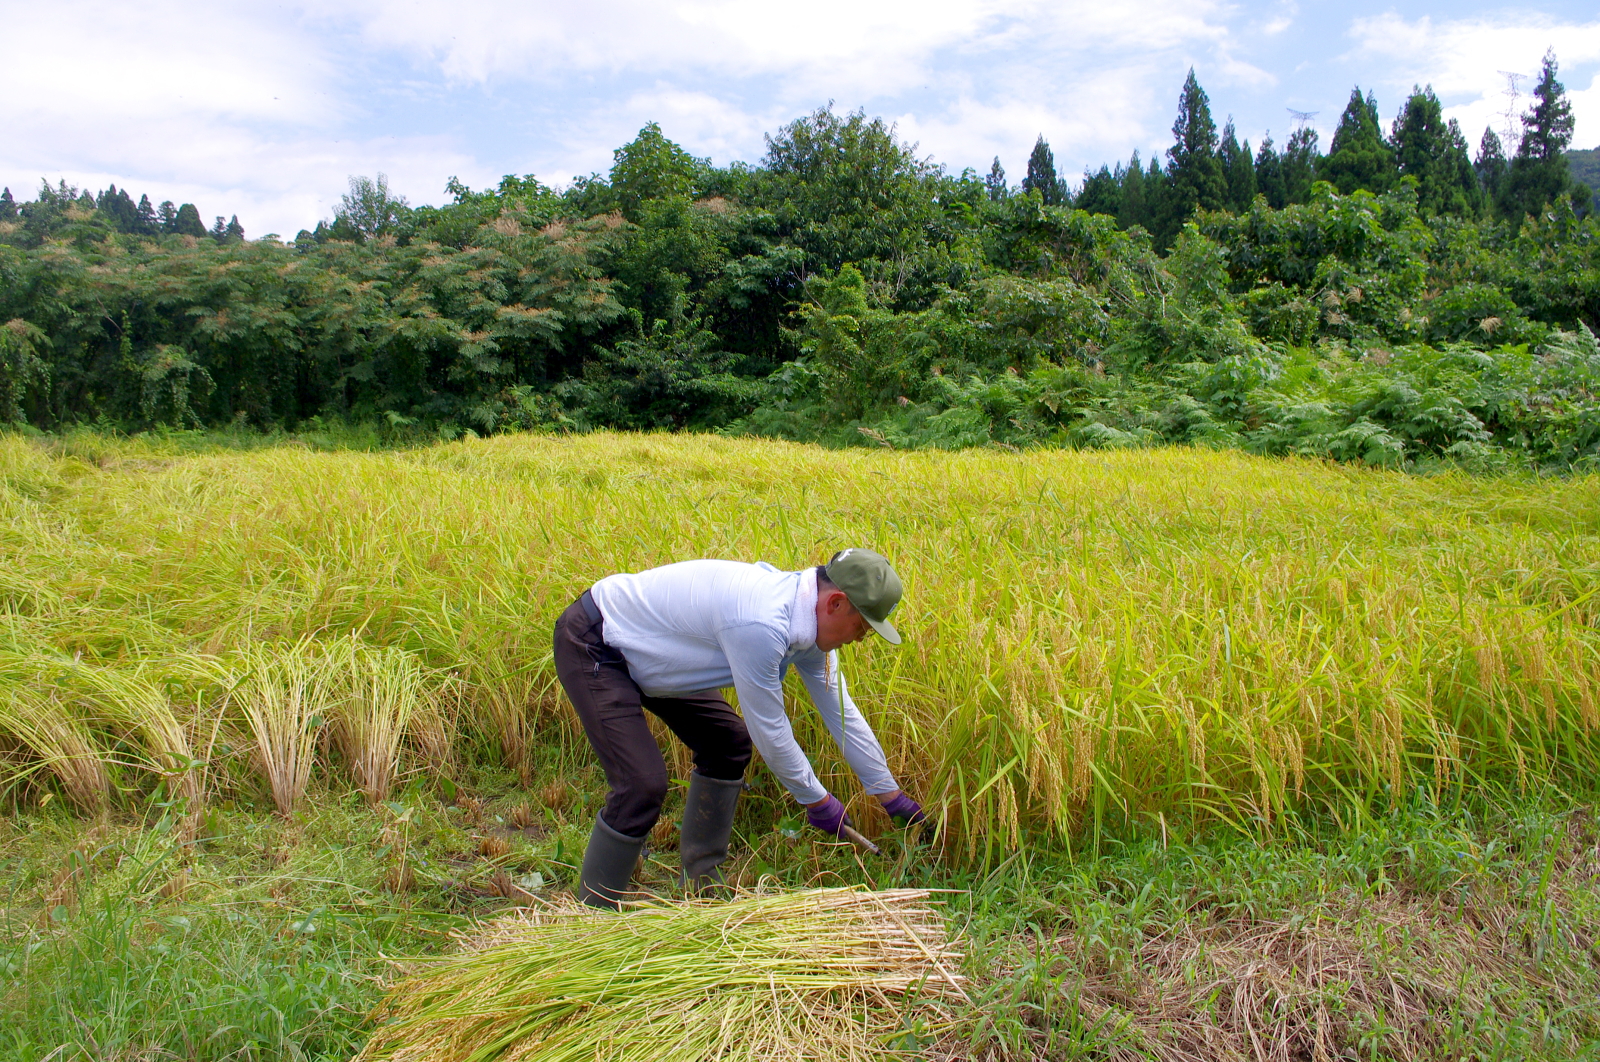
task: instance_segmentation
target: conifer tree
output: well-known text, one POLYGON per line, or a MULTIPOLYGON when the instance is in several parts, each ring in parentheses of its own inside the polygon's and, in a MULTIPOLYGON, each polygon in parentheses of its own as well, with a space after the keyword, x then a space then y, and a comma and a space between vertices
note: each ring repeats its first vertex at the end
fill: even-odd
POLYGON ((1148 228, 1149 222, 1147 210, 1146 183, 1139 152, 1135 150, 1122 177, 1118 223, 1124 229, 1137 225, 1148 228))
POLYGON ((1086 172, 1084 182, 1074 202, 1075 207, 1090 213, 1117 217, 1121 211, 1123 173, 1120 163, 1115 173, 1105 164, 1092 174, 1086 172))
POLYGON ((1453 186, 1459 190, 1466 206, 1462 216, 1481 216, 1488 207, 1488 201, 1483 195, 1480 189, 1466 139, 1458 121, 1453 118, 1446 123, 1449 142, 1447 155, 1448 165, 1454 172, 1453 186))
POLYGON ((1574 117, 1563 85, 1556 77, 1558 67, 1553 51, 1547 51, 1543 59, 1539 81, 1533 89, 1536 105, 1521 117, 1523 135, 1499 192, 1499 205, 1502 213, 1512 218, 1538 212, 1559 196, 1573 191, 1573 183, 1565 153, 1573 137, 1574 117))
POLYGON ((138 231, 138 210, 124 188, 119 190, 113 183, 96 198, 96 208, 103 218, 119 231, 127 233, 134 233, 138 231))
POLYGON ((1473 163, 1473 167, 1485 204, 1498 205, 1500 190, 1504 183, 1507 167, 1501 140, 1492 128, 1487 127, 1480 142, 1478 153, 1473 163))
POLYGON ((1399 174, 1416 180, 1419 208, 1426 214, 1476 215, 1481 199, 1465 141, 1458 124, 1444 120, 1441 103, 1430 88, 1415 88, 1392 127, 1391 137, 1399 174))
POLYGON ((1024 191, 1037 190, 1046 205, 1061 205, 1065 200, 1062 183, 1057 177, 1053 153, 1048 143, 1041 133, 1028 160, 1027 174, 1022 183, 1024 191))
POLYGON ((1282 163, 1269 131, 1257 152, 1254 167, 1255 180, 1258 193, 1265 197, 1268 205, 1275 209, 1280 209, 1289 204, 1282 163))
POLYGON ((1308 125, 1303 125, 1291 135, 1280 158, 1282 166, 1286 202, 1304 204, 1310 201, 1311 188, 1317 177, 1317 172, 1321 160, 1318 131, 1308 125))
POLYGON ((1225 125, 1218 151, 1227 184, 1227 207, 1235 213, 1242 213, 1248 209, 1256 194, 1256 185, 1252 155, 1248 140, 1241 146, 1237 140, 1231 115, 1225 125))
POLYGON ((1332 183, 1343 194, 1350 194, 1359 188, 1380 194, 1392 187, 1397 177, 1393 151, 1383 136, 1375 99, 1370 93, 1364 97, 1357 86, 1353 91, 1334 134, 1328 155, 1322 160, 1318 170, 1319 177, 1332 183))
POLYGON ((1227 206, 1228 186, 1221 160, 1217 156, 1218 136, 1209 106, 1209 100, 1191 68, 1181 91, 1178 114, 1172 130, 1175 143, 1168 150, 1167 187, 1156 236, 1159 245, 1168 246, 1197 209, 1218 210, 1227 206))
POLYGON ((191 203, 186 203, 179 207, 174 217, 171 230, 174 234, 198 237, 208 235, 195 205, 191 203))
POLYGON ((999 157, 995 156, 989 173, 984 181, 990 201, 999 201, 1007 197, 1008 191, 1005 171, 1000 162, 999 157))
POLYGON ((8 186, 0 194, 0 221, 15 219, 18 215, 17 206, 8 186))
POLYGON ((224 232, 224 238, 225 242, 239 242, 243 240, 244 234, 244 230, 236 215, 231 216, 224 232))
POLYGON ((155 235, 159 230, 160 226, 155 210, 150 201, 148 195, 143 194, 137 208, 137 232, 142 235, 155 235))
POLYGON ((1158 228, 1163 224, 1171 209, 1172 184, 1169 174, 1162 166, 1158 157, 1152 157, 1146 169, 1143 183, 1144 199, 1142 225, 1155 236, 1158 228))

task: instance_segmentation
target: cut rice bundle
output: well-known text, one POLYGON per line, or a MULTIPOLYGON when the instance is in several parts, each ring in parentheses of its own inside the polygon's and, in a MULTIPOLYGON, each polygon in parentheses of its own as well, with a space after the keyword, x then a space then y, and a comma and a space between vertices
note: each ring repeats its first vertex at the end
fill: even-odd
POLYGON ((764 1060, 865 1060, 886 1058, 913 1033, 919 1038, 938 1033, 953 1022, 947 1003, 964 997, 956 953, 925 890, 829 889, 744 897, 725 903, 698 901, 638 906, 617 915, 572 904, 541 906, 495 922, 466 942, 462 952, 394 985, 378 1012, 382 1021, 360 1058, 366 1062, 593 1062, 597 1059, 644 1058, 680 1062, 764 1060))

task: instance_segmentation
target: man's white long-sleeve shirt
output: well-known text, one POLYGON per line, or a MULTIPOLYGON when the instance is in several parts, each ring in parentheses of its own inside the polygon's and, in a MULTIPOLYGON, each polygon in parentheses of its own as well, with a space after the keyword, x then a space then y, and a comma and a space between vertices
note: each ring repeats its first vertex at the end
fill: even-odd
POLYGON ((766 564, 699 559, 602 579, 592 587, 591 594, 602 615, 604 641, 622 653, 634 682, 649 696, 672 697, 733 686, 754 746, 786 789, 801 803, 812 804, 828 795, 795 739, 783 704, 782 683, 787 667, 794 666, 840 750, 871 795, 898 789, 876 736, 851 700, 843 677, 835 665, 830 683, 827 655, 815 646, 815 571, 785 572, 766 564))

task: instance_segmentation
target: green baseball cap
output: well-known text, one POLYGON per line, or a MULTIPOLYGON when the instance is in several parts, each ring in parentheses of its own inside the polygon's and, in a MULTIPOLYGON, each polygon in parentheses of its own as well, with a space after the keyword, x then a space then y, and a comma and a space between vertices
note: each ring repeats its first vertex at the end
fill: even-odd
POLYGON ((892 644, 899 645, 903 640, 887 618, 904 593, 901 581, 884 556, 867 549, 849 548, 836 553, 824 569, 829 580, 842 591, 875 631, 892 644))

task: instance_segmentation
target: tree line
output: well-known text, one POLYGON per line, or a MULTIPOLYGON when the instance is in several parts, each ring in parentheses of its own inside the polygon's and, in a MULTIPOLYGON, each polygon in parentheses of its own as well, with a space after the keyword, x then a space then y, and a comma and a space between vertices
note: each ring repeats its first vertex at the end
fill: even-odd
MULTIPOLYGON (((1522 133, 1510 155, 1493 128, 1485 128, 1474 158, 1458 122, 1444 119, 1442 104, 1430 87, 1416 87, 1385 132, 1375 95, 1354 88, 1325 155, 1321 153, 1317 130, 1302 122, 1279 151, 1269 133, 1253 153, 1248 139, 1240 143, 1230 117, 1219 135, 1207 98, 1192 70, 1183 88, 1165 168, 1153 157, 1145 167, 1136 151, 1128 162, 1087 174, 1075 196, 1055 175, 1052 152, 1041 136, 1030 158, 1023 189, 1038 188, 1045 200, 1117 217, 1123 226, 1141 225, 1166 247, 1196 210, 1244 212, 1259 194, 1273 208, 1310 202, 1314 183, 1325 180, 1343 195, 1362 190, 1382 194, 1410 179, 1424 214, 1519 219, 1567 194, 1585 212, 1592 207, 1593 191, 1570 172, 1567 153, 1575 123, 1553 53, 1546 53, 1533 93, 1534 105, 1521 117, 1522 133)), ((996 157, 990 183, 992 194, 1004 194, 1004 171, 996 157)))
POLYGON ((44 243, 68 221, 88 222, 88 231, 137 236, 175 235, 212 238, 220 242, 244 239, 244 230, 235 214, 226 221, 219 215, 208 232, 194 203, 177 206, 169 199, 156 208, 146 194, 135 204, 127 191, 113 185, 96 195, 69 185, 62 179, 55 188, 43 181, 36 201, 17 204, 9 187, 0 190, 0 222, 10 223, 21 236, 16 242, 28 247, 44 243))
POLYGON ((477 191, 451 178, 445 205, 412 207, 381 176, 353 178, 334 217, 293 238, 246 240, 236 218, 204 229, 192 204, 156 207, 117 188, 94 195, 60 183, 26 204, 0 199, 0 420, 47 431, 71 426, 293 429, 339 419, 399 438, 522 429, 688 428, 874 446, 1141 446, 1173 441, 1405 466, 1588 468, 1600 453, 1600 244, 1589 191, 1567 169, 1572 113, 1550 55, 1510 157, 1487 133, 1474 160, 1429 89, 1415 91, 1385 133, 1373 97, 1355 91, 1325 155, 1310 128, 1254 149, 1217 124, 1193 71, 1182 88, 1166 161, 1103 167, 1069 188, 1041 137, 1019 185, 1011 187, 997 158, 988 175, 951 171, 921 156, 881 120, 822 108, 771 133, 760 163, 719 166, 685 151, 652 122, 614 154, 612 169, 554 189, 529 174, 477 191))

